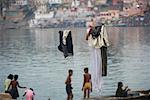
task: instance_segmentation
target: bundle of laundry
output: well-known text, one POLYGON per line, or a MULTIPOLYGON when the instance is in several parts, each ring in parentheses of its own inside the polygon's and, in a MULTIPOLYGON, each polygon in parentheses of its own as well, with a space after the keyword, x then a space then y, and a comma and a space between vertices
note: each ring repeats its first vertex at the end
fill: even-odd
POLYGON ((63 52, 65 58, 69 56, 73 56, 73 47, 72 38, 71 31, 69 30, 65 30, 63 31, 59 31, 59 37, 60 43, 58 47, 58 51, 59 49, 62 53, 63 52))

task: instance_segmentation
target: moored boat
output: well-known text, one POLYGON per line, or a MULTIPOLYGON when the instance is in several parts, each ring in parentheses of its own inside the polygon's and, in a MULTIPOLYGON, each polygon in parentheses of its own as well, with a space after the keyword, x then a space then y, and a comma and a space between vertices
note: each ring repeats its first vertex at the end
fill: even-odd
POLYGON ((124 97, 117 97, 114 95, 109 96, 95 97, 94 97, 89 100, 150 100, 150 90, 143 90, 141 91, 131 91, 129 95, 130 96, 124 97))

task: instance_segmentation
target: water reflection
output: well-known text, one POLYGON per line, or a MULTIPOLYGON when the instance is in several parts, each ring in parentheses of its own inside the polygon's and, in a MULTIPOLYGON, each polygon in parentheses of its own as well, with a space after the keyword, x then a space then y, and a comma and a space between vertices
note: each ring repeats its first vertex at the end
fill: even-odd
POLYGON ((148 67, 149 64, 148 60, 150 56, 149 57, 149 52, 148 50, 150 49, 148 45, 150 44, 145 42, 149 40, 144 39, 147 38, 149 36, 147 28, 139 27, 141 28, 134 27, 131 27, 127 28, 119 28, 111 30, 112 29, 108 29, 112 35, 110 35, 110 37, 111 44, 109 52, 110 55, 113 54, 111 55, 113 56, 109 56, 112 64, 109 66, 114 65, 110 69, 111 72, 115 72, 111 75, 115 76, 115 73, 117 77, 116 78, 118 81, 121 80, 130 85, 128 86, 134 89, 139 88, 144 88, 148 87, 148 80, 147 80, 150 75, 146 72, 150 71, 148 67), (110 53, 113 51, 114 51, 115 49, 115 53, 110 53), (115 37, 113 38, 111 38, 111 37, 115 37), (112 70, 113 68, 114 70, 114 71, 112 70), (148 74, 143 74, 146 73, 148 74), (147 84, 142 84, 145 83, 147 84), (140 83, 139 81, 140 79, 140 83), (141 81, 142 80, 144 81, 141 81))
MULTIPOLYGON (((83 68, 90 65, 89 63, 90 58, 89 47, 85 39, 85 35, 86 29, 82 28, 72 29, 72 33, 74 48, 74 56, 64 59, 63 54, 58 51, 57 47, 59 43, 59 38, 58 33, 59 29, 34 29, 28 30, 30 29, 10 30, 1 30, 0 35, 0 80, 0 91, 3 91, 3 82, 9 73, 15 74, 19 74, 19 80, 21 85, 25 85, 28 87, 33 87, 36 93, 36 100, 45 100, 50 97, 53 100, 60 100, 59 97, 62 100, 65 100, 66 96, 65 90, 65 86, 64 82, 66 78, 68 69, 71 68, 74 70, 73 81, 73 85, 74 89, 73 89, 75 100, 82 97, 82 93, 81 89, 82 85, 82 80, 83 68)), ((150 57, 150 35, 149 33, 150 29, 147 27, 130 27, 126 28, 118 27, 120 28, 112 27, 107 28, 109 35, 110 46, 108 49, 108 76, 104 78, 104 83, 103 88, 100 94, 96 92, 92 92, 92 96, 99 95, 110 95, 115 93, 116 86, 118 81, 122 81, 126 84, 128 84, 131 89, 142 89, 140 88, 146 89, 150 87, 150 81, 148 81, 150 75, 150 71, 149 67, 150 63, 149 61, 150 57)), ((20 90, 20 96, 23 94, 24 90, 20 90)))

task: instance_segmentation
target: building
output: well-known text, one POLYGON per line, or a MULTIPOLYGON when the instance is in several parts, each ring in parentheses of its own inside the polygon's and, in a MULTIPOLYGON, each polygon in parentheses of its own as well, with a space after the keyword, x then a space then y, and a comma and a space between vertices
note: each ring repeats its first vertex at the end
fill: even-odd
POLYGON ((119 19, 119 12, 121 11, 117 10, 109 10, 105 12, 100 12, 100 16, 98 17, 102 20, 106 20, 104 21, 109 20, 115 20, 119 19))
POLYGON ((71 4, 73 0, 62 0, 62 3, 67 4, 71 4))
POLYGON ((135 0, 123 0, 123 2, 128 4, 133 2, 135 0))
POLYGON ((148 0, 126 0, 122 1, 124 2, 123 12, 120 14, 127 17, 137 15, 143 15, 145 10, 147 9, 148 2, 146 1, 148 0))
POLYGON ((13 1, 13 0, 9 2, 11 2, 9 6, 10 7, 6 9, 4 13, 6 14, 4 15, 6 20, 16 21, 20 21, 24 19, 28 14, 31 10, 28 6, 28 1, 26 0, 17 0, 13 1))
POLYGON ((106 4, 107 0, 95 0, 95 4, 98 5, 106 4))
POLYGON ((118 10, 123 11, 123 4, 124 6, 123 0, 112 0, 112 3, 108 5, 110 5, 109 8, 111 10, 118 10))
POLYGON ((116 5, 121 1, 123 0, 112 0, 112 5, 116 5))
POLYGON ((48 0, 49 4, 62 4, 62 0, 49 0, 49 2, 48 0))
POLYGON ((16 5, 23 5, 21 6, 26 5, 28 4, 28 1, 26 0, 16 0, 16 5))

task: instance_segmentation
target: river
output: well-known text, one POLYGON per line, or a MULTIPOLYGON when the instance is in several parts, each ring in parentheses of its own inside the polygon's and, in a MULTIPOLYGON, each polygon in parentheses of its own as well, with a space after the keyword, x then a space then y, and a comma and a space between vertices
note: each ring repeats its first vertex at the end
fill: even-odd
MULTIPOLYGON (((20 75, 18 80, 21 86, 25 86, 34 88, 35 94, 35 100, 48 100, 49 97, 52 100, 66 100, 66 96, 65 85, 64 83, 67 76, 67 72, 70 68, 74 70, 72 84, 73 86, 74 100, 79 100, 84 96, 81 90, 83 78, 83 71, 84 67, 90 65, 90 59, 89 46, 85 40, 85 36, 86 28, 71 28, 72 33, 74 48, 74 57, 68 57, 65 59, 60 51, 58 51, 57 47, 59 44, 59 36, 58 31, 62 29, 53 29, 15 29, 5 30, 1 29, 0 32, 0 92, 3 92, 4 89, 3 86, 4 81, 10 73, 20 75)), ((122 81, 126 85, 132 90, 143 89, 150 89, 150 80, 149 82, 150 74, 150 27, 109 27, 107 28, 110 44, 108 48, 108 75, 103 78, 103 86, 101 92, 94 91, 90 96, 106 95, 110 95, 114 94, 117 87, 117 82, 122 81)), ((19 100, 21 99, 25 89, 19 89, 20 96, 19 100)))

